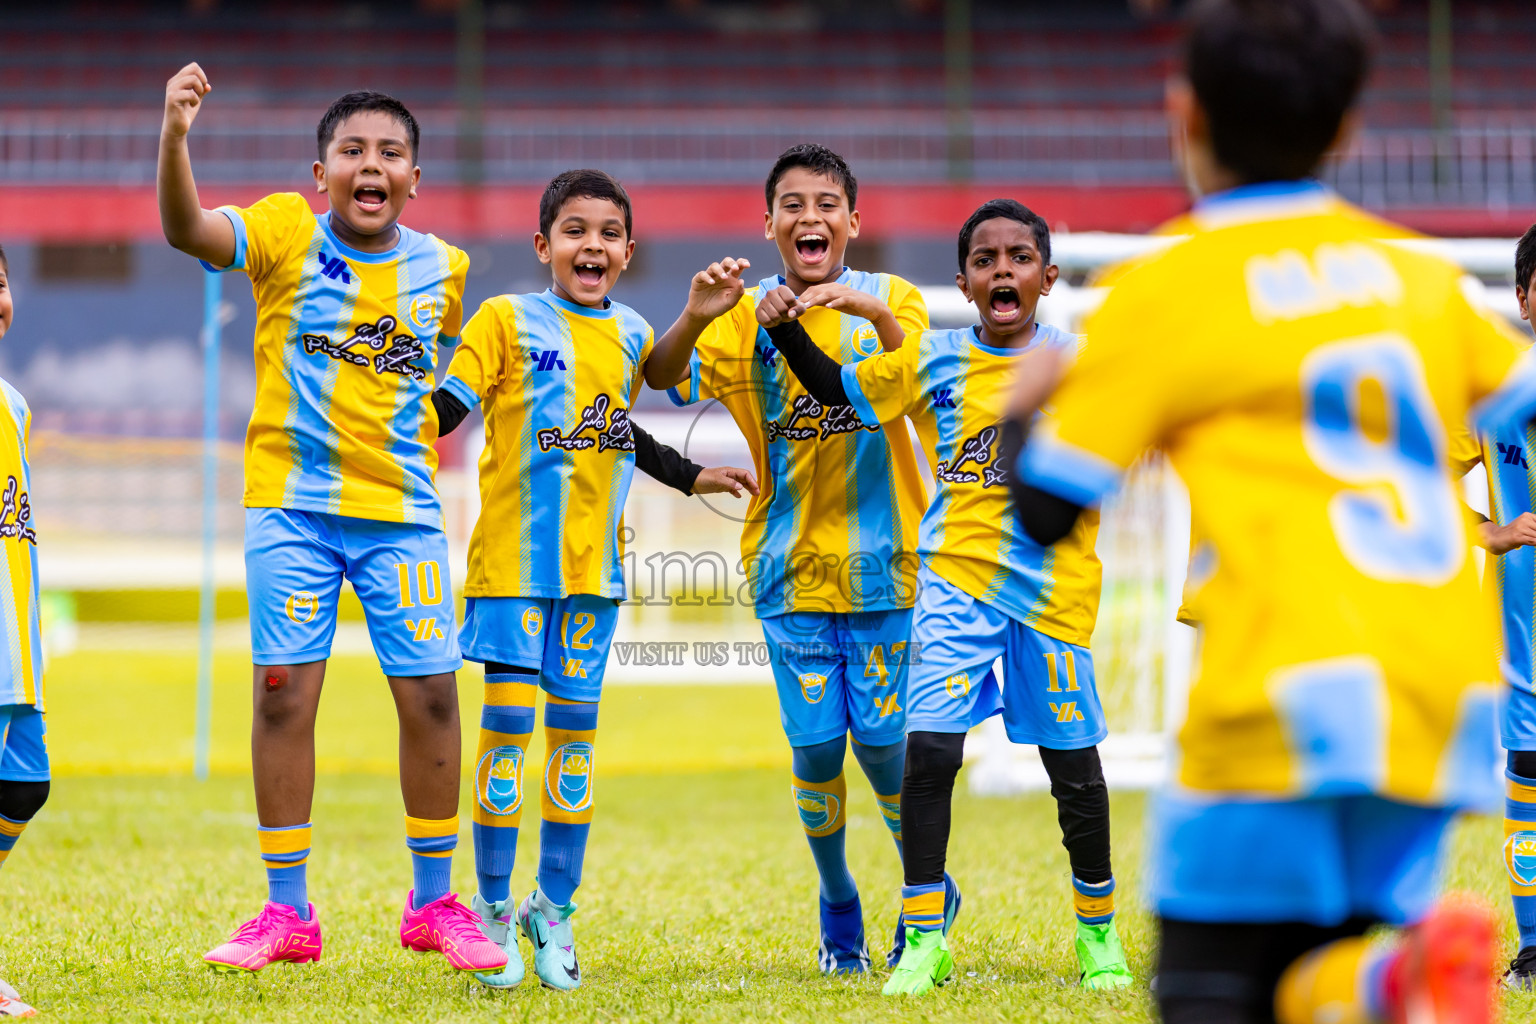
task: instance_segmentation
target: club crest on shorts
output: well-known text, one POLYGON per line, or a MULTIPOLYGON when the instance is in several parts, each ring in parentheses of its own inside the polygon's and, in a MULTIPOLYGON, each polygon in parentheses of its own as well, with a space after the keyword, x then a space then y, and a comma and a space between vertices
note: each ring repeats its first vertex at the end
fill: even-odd
POLYGON ((798 680, 804 698, 808 703, 815 704, 820 702, 825 695, 827 679, 824 675, 810 672, 799 675, 798 680))
POLYGON ((834 794, 822 791, 806 789, 797 786, 791 788, 803 828, 811 836, 825 835, 835 831, 840 822, 841 803, 834 794))
POLYGON ((967 671, 948 676, 944 681, 944 688, 949 696, 956 699, 966 696, 969 691, 971 683, 967 671))
POLYGON ((306 591, 299 591, 294 593, 287 599, 285 607, 287 616, 294 622, 300 624, 306 624, 313 620, 318 610, 318 598, 314 593, 306 591))
POLYGON ((547 794, 556 808, 571 813, 582 812, 592 805, 592 772, 593 744, 583 741, 573 741, 558 747, 550 756, 546 769, 545 781, 547 794))
POLYGON ((539 608, 534 605, 524 610, 522 617, 522 627, 529 636, 537 636, 542 628, 542 614, 539 608))
POLYGON ((478 802, 483 809, 492 814, 503 815, 516 811, 522 803, 521 780, 524 752, 519 746, 503 745, 488 750, 479 760, 476 770, 476 790, 478 802))
POLYGON ((1536 831, 1520 831, 1512 834, 1506 839, 1503 850, 1506 867, 1512 881, 1517 885, 1525 887, 1536 886, 1536 831))

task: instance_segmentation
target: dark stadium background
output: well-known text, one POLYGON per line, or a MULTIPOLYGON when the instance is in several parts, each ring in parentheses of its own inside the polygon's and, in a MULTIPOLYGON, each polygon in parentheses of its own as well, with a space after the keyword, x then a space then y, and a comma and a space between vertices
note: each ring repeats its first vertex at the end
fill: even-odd
MULTIPOLYGON (((205 203, 248 202, 272 190, 308 187, 315 119, 332 98, 355 87, 387 89, 412 106, 424 126, 422 194, 405 219, 470 250, 469 309, 491 294, 548 284, 529 246, 540 183, 566 166, 601 165, 627 181, 636 199, 637 260, 615 293, 661 327, 671 322, 691 271, 722 254, 748 255, 765 275, 776 263, 761 235, 761 175, 785 145, 822 140, 846 153, 860 179, 865 230, 850 261, 934 285, 953 275, 953 230, 979 200, 1008 193, 1039 209, 1057 230, 1145 231, 1186 204, 1171 166, 1160 104, 1177 37, 1177 5, 1119 0, 940 0, 725 3, 708 0, 594 2, 201 3, 6 3, 0 21, 0 241, 9 249, 19 317, 0 351, 0 372, 27 393, 41 428, 74 433, 193 437, 200 428, 200 272, 160 239, 152 186, 164 80, 187 60, 200 60, 216 87, 194 130, 193 153, 205 203)), ((1363 109, 1364 134, 1333 176, 1346 195, 1428 232, 1452 235, 1515 235, 1536 217, 1536 63, 1528 60, 1536 13, 1530 3, 1405 0, 1377 5, 1383 46, 1363 109)), ((226 283, 235 318, 225 334, 224 436, 239 438, 249 406, 251 304, 244 280, 226 283)))

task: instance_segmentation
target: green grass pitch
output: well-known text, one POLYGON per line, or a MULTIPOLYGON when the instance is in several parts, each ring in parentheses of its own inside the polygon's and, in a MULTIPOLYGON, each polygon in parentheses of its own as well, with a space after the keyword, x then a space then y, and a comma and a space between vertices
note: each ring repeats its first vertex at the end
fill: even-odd
MULTIPOLYGON (((576 923, 586 981, 570 996, 542 991, 532 979, 515 991, 495 994, 452 972, 441 958, 404 952, 398 945, 399 913, 409 881, 397 781, 369 767, 389 767, 396 736, 381 678, 367 659, 336 659, 321 715, 322 762, 353 770, 320 777, 310 881, 326 935, 325 958, 316 966, 275 966, 254 977, 215 976, 198 959, 265 896, 244 746, 248 717, 248 668, 238 659, 219 661, 214 778, 202 784, 185 775, 191 752, 192 659, 114 652, 73 654, 50 667, 50 743, 60 770, 51 800, 0 873, 0 972, 52 1020, 192 1021, 529 1020, 622 1021, 1151 1020, 1146 989, 1094 995, 1076 990, 1066 861, 1048 796, 978 799, 959 789, 951 863, 967 898, 953 938, 958 980, 928 999, 894 1004, 878 995, 884 975, 832 980, 816 972, 815 874, 787 790, 787 762, 771 692, 762 687, 615 687, 606 698, 598 739, 598 808, 576 923)), ((850 762, 849 847, 877 963, 890 940, 900 878, 896 857, 869 792, 850 762)), ((1153 938, 1147 915, 1138 908, 1143 798, 1126 792, 1113 799, 1122 935, 1138 978, 1147 978, 1153 938)), ((1498 823, 1476 819, 1456 834, 1451 883, 1496 902, 1512 934, 1497 853, 1498 823)), ((527 816, 514 892, 532 886, 537 812, 527 816)), ((454 881, 466 893, 473 880, 467 804, 454 881)), ((1506 1002, 1506 1020, 1536 1017, 1536 1000, 1523 996, 1506 1002)), ((472 721, 478 672, 465 672, 465 720, 472 721)))

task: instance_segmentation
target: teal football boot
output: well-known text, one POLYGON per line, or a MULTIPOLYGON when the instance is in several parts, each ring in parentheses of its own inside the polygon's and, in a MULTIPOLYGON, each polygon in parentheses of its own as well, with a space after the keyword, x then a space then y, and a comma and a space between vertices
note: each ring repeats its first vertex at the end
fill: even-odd
POLYGON ((508 900, 492 903, 485 901, 477 892, 472 898, 471 909, 479 916, 481 931, 507 954, 507 966, 497 973, 476 973, 475 979, 492 988, 509 988, 517 986, 525 978, 525 966, 521 957, 516 929, 511 926, 511 914, 508 900))
POLYGON ((578 908, 573 901, 562 907, 551 907, 536 888, 519 906, 516 912, 517 923, 534 947, 534 970, 543 986, 560 991, 570 991, 579 987, 581 980, 580 967, 574 947, 574 932, 569 920, 578 908))

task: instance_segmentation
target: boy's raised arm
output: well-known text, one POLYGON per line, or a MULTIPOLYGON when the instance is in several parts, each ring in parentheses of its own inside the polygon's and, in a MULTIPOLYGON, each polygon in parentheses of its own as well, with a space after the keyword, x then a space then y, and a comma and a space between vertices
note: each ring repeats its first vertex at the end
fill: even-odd
POLYGON ((687 377, 689 361, 695 344, 706 327, 716 318, 734 308, 745 290, 740 274, 751 266, 746 259, 727 258, 699 272, 692 280, 688 299, 684 311, 665 333, 655 341, 644 369, 645 382, 653 389, 662 390, 676 386, 687 377))
POLYGON ((181 69, 167 84, 157 168, 157 196, 163 231, 172 246, 219 268, 229 267, 236 257, 236 236, 232 224, 223 214, 203 209, 199 202, 186 139, 204 96, 212 89, 207 76, 195 61, 181 69))

